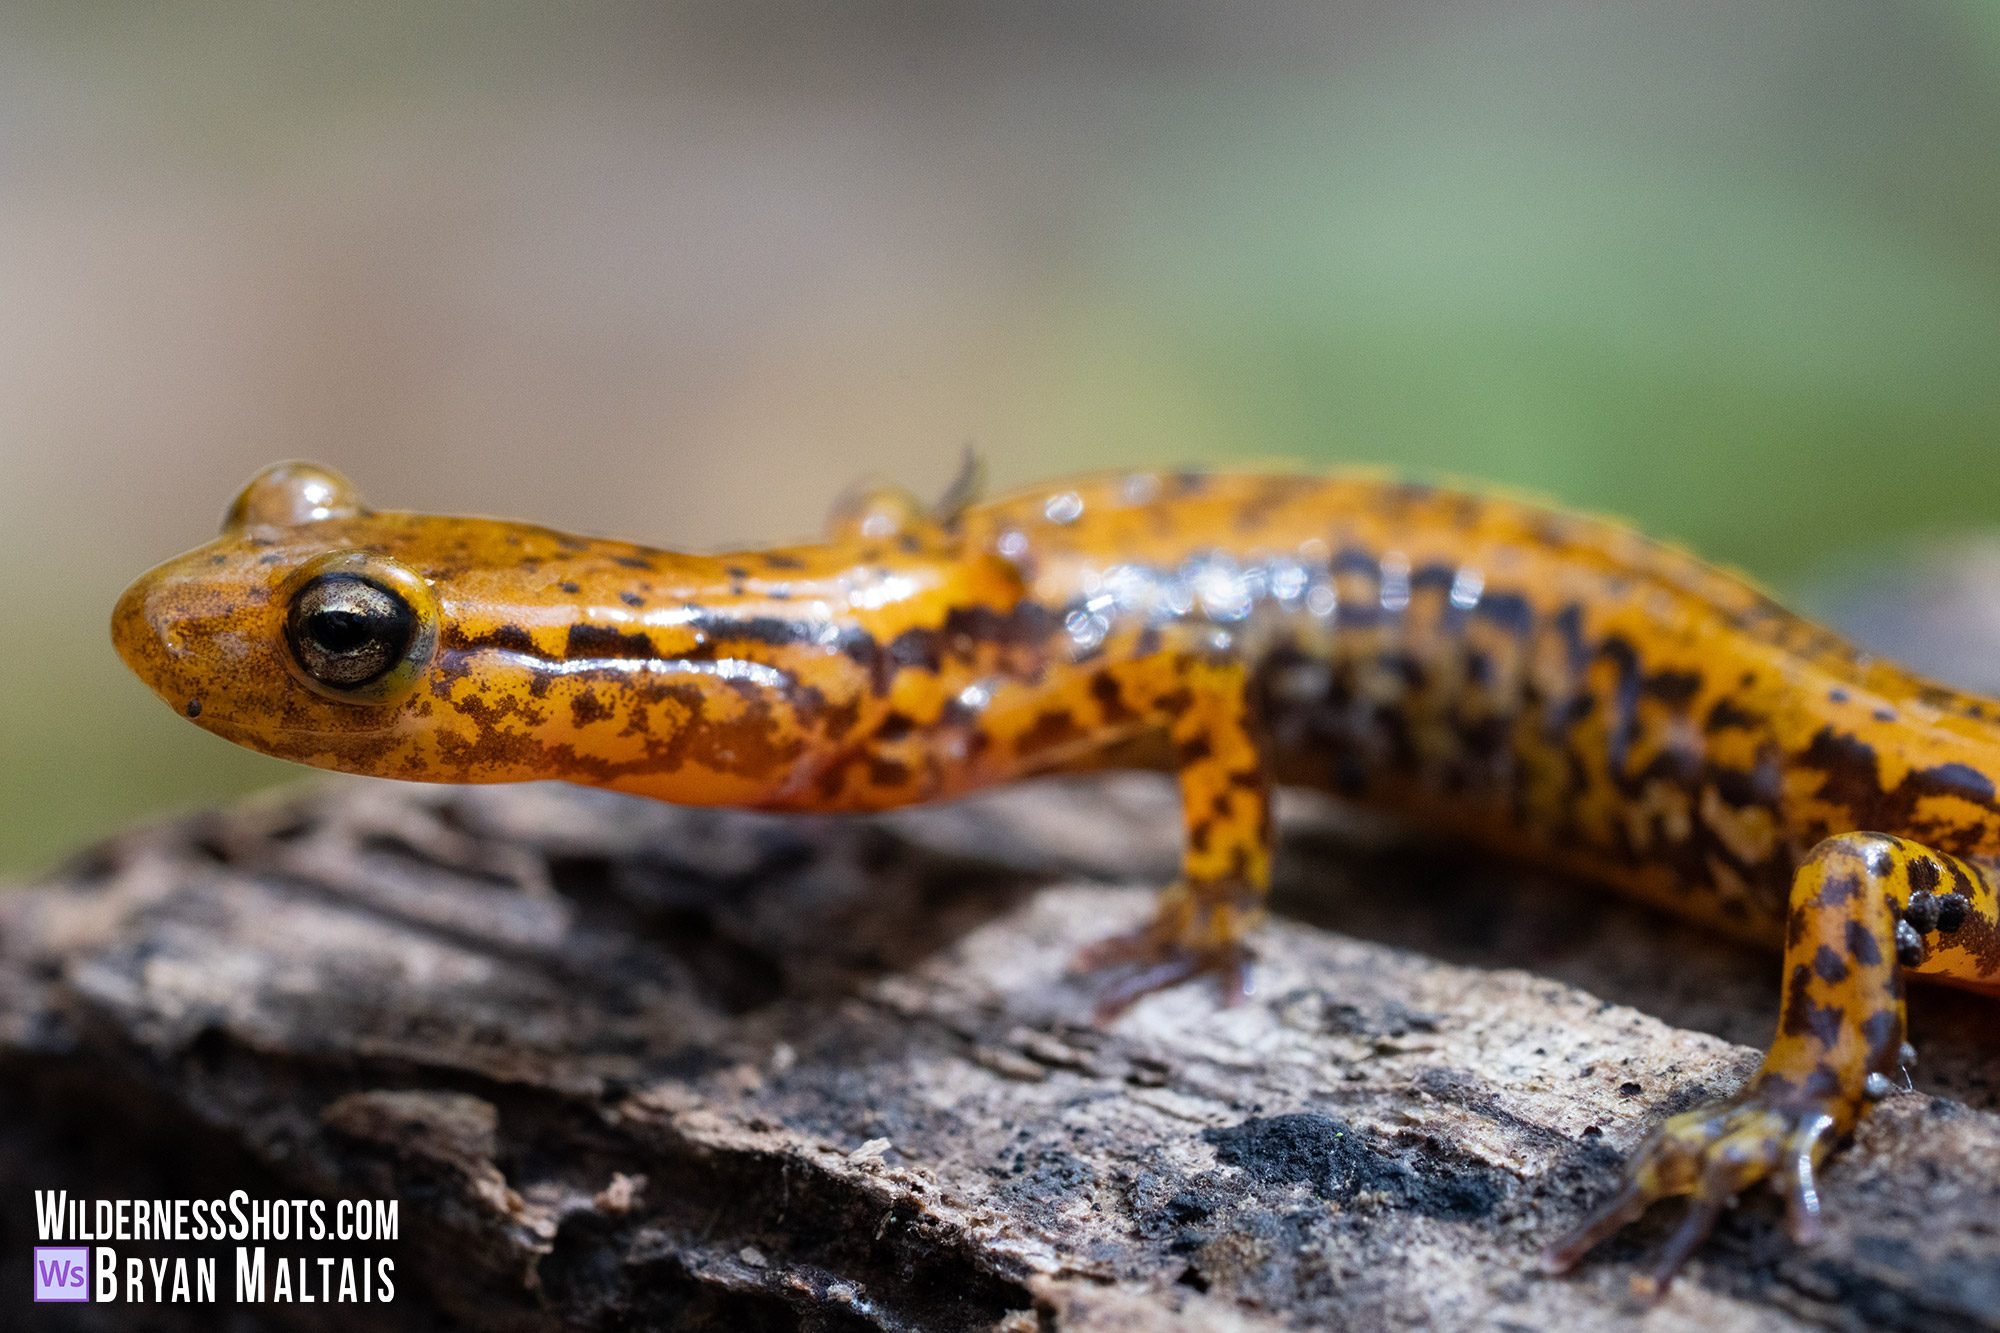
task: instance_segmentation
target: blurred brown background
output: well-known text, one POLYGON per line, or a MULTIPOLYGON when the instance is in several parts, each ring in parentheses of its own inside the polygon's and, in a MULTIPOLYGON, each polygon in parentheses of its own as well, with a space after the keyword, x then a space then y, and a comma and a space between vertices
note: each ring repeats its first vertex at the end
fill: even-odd
POLYGON ((2000 522, 2000 7, 1982 3, 1270 3, 849 3, 179 5, 22 1, 0 9, 0 870, 25 871, 136 814, 294 775, 185 725, 122 671, 103 629, 116 592, 144 567, 206 539, 237 486, 264 462, 299 455, 341 467, 381 506, 491 512, 691 548, 806 534, 845 484, 873 472, 936 491, 969 441, 1002 485, 1123 462, 1363 459, 1500 479, 1632 517, 1796 592, 1875 574, 1897 549, 2000 522))

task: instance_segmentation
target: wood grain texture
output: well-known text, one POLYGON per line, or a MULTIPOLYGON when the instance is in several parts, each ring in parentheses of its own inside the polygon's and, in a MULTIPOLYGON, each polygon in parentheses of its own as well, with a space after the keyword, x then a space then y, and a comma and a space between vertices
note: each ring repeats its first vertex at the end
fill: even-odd
MULTIPOLYGON (((8 1254, 32 1245, 32 1187, 119 1197, 252 1193, 399 1197, 398 1303, 366 1313, 382 1328, 998 1329, 1562 1328, 2000 1328, 2000 1010, 1971 996, 1913 995, 1920 1088, 1889 1100, 1825 1172, 1829 1237, 1810 1251, 1790 1246, 1770 1199, 1747 1197, 1658 1311, 1632 1305, 1625 1279, 1674 1214, 1671 1206, 1562 1280, 1533 1272, 1535 1250, 1613 1184, 1619 1159, 1657 1119, 1745 1079, 1775 1016, 1777 960, 1593 894, 1501 872, 1320 804, 1286 804, 1277 921, 1260 937, 1256 995, 1228 1010, 1197 986, 1150 998, 1103 1030, 1064 968, 1082 945, 1143 920, 1176 852, 1172 789, 1142 777, 1025 786, 955 806, 868 819, 776 818, 693 811, 557 786, 457 790, 339 781, 131 833, 0 902, 0 1202, 8 1254)), ((272 1327, 370 1327, 351 1307, 264 1307, 272 1327)), ((161 1308, 154 1327, 213 1326, 216 1314, 161 1308)), ((0 1274, 0 1307, 33 1312, 12 1270, 0 1274)))

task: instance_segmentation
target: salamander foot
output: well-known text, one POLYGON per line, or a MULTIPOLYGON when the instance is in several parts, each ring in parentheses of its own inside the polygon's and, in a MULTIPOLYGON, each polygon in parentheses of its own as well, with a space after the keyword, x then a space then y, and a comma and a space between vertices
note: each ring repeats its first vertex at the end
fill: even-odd
POLYGON ((1249 975, 1250 950, 1239 941, 1196 948, 1169 937, 1157 922, 1141 930, 1103 940, 1082 950, 1071 965, 1072 974, 1086 974, 1095 978, 1094 1021, 1101 1024, 1112 1021, 1142 997, 1202 976, 1214 976, 1224 1005, 1236 1004, 1252 993, 1249 975))
POLYGON ((1660 1297, 1692 1251, 1706 1238, 1723 1209, 1745 1188, 1763 1178, 1786 1197, 1789 1228, 1796 1242, 1808 1244, 1820 1235, 1820 1207, 1815 1170, 1835 1139, 1837 1100, 1802 1097, 1796 1090, 1764 1084, 1729 1100, 1713 1103, 1668 1119, 1631 1157, 1620 1189, 1572 1232, 1543 1252, 1540 1266, 1550 1274, 1564 1273, 1597 1244, 1637 1218, 1656 1200, 1677 1195, 1693 1195, 1687 1214, 1648 1272, 1633 1276, 1633 1291, 1646 1298, 1660 1297))

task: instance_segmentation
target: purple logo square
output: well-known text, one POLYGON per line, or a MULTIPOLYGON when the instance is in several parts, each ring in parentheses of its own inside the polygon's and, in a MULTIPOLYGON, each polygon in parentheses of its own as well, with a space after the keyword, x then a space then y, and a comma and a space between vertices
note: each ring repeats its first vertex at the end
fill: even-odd
POLYGON ((90 1246, 69 1247, 35 1247, 34 1252, 34 1302, 89 1302, 90 1246))

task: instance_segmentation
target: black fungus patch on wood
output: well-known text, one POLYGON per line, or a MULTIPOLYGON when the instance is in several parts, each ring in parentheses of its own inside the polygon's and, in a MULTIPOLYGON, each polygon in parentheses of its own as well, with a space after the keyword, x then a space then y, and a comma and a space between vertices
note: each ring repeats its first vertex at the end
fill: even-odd
POLYGON ((1342 1121, 1314 1113, 1296 1113, 1266 1118, 1253 1118, 1233 1127, 1203 1130, 1202 1139, 1215 1146, 1217 1159, 1242 1169, 1261 1184, 1306 1184, 1318 1197, 1346 1204, 1366 1193, 1388 1207, 1407 1208, 1430 1217, 1473 1218, 1488 1216, 1504 1195, 1506 1177, 1501 1173, 1456 1162, 1426 1143, 1400 1149, 1379 1144, 1374 1136, 1342 1121))

